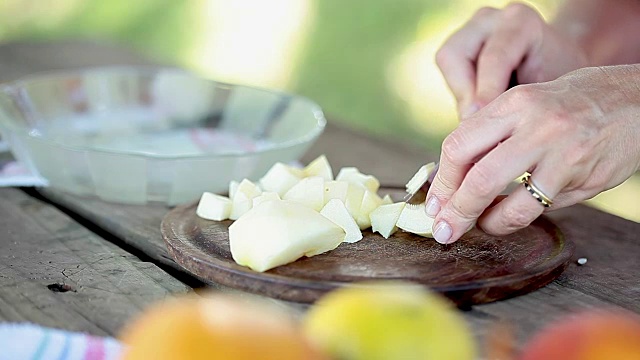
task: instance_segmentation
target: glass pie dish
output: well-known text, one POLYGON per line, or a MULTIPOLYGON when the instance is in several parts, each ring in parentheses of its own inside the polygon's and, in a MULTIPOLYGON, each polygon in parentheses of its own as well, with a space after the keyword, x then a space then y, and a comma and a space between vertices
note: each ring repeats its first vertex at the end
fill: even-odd
POLYGON ((141 204, 156 202, 174 205, 195 200, 205 191, 225 193, 231 180, 260 178, 275 162, 290 162, 299 159, 323 131, 326 121, 319 106, 306 98, 286 93, 212 81, 175 68, 134 67, 107 67, 48 73, 29 77, 0 85, 0 133, 16 159, 31 171, 45 178, 51 187, 80 195, 93 195, 107 201, 141 204))

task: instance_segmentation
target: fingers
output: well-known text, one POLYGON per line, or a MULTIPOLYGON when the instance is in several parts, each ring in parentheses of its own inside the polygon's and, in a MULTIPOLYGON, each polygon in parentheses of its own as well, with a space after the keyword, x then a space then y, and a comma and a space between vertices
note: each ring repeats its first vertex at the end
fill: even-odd
POLYGON ((436 55, 436 61, 449 87, 456 98, 461 119, 465 119, 492 101, 508 88, 510 76, 522 63, 533 48, 540 45, 543 32, 544 21, 536 11, 525 5, 514 3, 501 10, 486 8, 480 9, 467 24, 448 39, 436 55))
POLYGON ((492 8, 481 8, 465 26, 450 37, 436 54, 436 61, 449 87, 457 100, 459 113, 465 117, 469 113, 475 112, 473 101, 475 96, 476 74, 476 61, 484 43, 493 30, 495 17, 499 11, 492 8))
MULTIPOLYGON (((460 238, 494 200, 513 180, 533 166, 541 154, 535 150, 523 151, 521 142, 512 137, 498 145, 470 168, 459 188, 451 197, 435 218, 434 235, 436 241, 446 244, 453 242, 460 238)), ((503 203, 508 200, 508 198, 493 207, 501 209, 503 203)))
POLYGON ((532 48, 539 33, 536 29, 541 21, 537 13, 524 5, 518 4, 512 4, 500 13, 500 18, 492 34, 485 43, 478 57, 475 100, 481 107, 492 101, 507 89, 512 72, 517 69, 532 48))
POLYGON ((502 119, 496 119, 486 115, 487 111, 481 110, 480 112, 459 125, 460 126, 448 136, 443 143, 438 172, 427 194, 427 215, 434 218, 441 209, 441 207, 449 201, 451 197, 459 188, 468 172, 475 162, 501 142, 511 135, 512 124, 502 119))
MULTIPOLYGON (((538 217, 546 208, 525 188, 522 184, 505 199, 495 206, 489 209, 482 215, 478 221, 478 226, 484 231, 493 235, 505 235, 526 227, 538 217)), ((558 175, 557 167, 546 165, 539 165, 531 176, 530 181, 534 183, 535 187, 551 199, 555 199, 567 182, 564 176, 560 177, 558 175)), ((558 205, 554 202, 553 206, 554 208, 558 205)))

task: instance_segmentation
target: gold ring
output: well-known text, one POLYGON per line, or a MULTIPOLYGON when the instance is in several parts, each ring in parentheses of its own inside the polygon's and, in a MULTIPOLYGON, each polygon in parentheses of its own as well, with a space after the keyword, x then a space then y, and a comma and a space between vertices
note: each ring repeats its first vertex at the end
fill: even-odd
POLYGON ((527 176, 522 179, 522 182, 526 190, 537 200, 546 208, 550 207, 553 203, 553 201, 534 185, 530 179, 530 176, 527 176))

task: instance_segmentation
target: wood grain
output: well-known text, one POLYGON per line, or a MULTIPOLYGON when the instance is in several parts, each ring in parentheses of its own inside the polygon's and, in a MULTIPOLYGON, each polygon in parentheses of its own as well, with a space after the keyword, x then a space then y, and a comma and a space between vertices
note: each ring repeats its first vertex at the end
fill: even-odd
MULTIPOLYGON (((505 237, 494 237, 474 228, 454 245, 444 246, 430 239, 399 231, 387 239, 368 230, 363 232, 364 237, 361 241, 351 244, 344 243, 334 250, 324 254, 299 260, 263 273, 255 272, 234 262, 229 247, 228 227, 232 221, 217 222, 201 219, 195 214, 195 204, 175 208, 162 221, 162 233, 170 253, 181 266, 211 283, 220 283, 233 288, 290 301, 311 303, 333 289, 357 282, 389 279, 410 281, 421 284, 445 295, 459 305, 471 305, 495 301, 533 291, 555 279, 565 268, 573 253, 574 243, 565 240, 558 228, 542 217, 525 229, 505 237)), ((394 192, 401 198, 403 192, 393 189, 381 189, 382 193, 394 192)))
POLYGON ((145 307, 172 294, 180 294, 189 291, 188 287, 162 270, 152 263, 142 261, 92 233, 50 205, 37 200, 16 189, 0 189, 0 227, 2 233, 0 243, 0 320, 15 322, 27 321, 53 327, 76 331, 85 331, 95 335, 115 335, 122 326, 145 307))
MULTIPOLYGON (((620 307, 640 313, 640 270, 636 262, 640 254, 640 224, 623 219, 584 205, 576 205, 569 208, 553 211, 547 215, 563 232, 565 236, 577 245, 572 261, 560 277, 550 284, 527 295, 473 307, 464 313, 478 338, 483 338, 491 324, 499 320, 507 320, 515 325, 517 340, 521 344, 543 326, 571 312, 589 308, 620 307), (588 263, 581 267, 574 262, 580 257, 588 257, 588 263)), ((42 193, 52 201, 80 213, 90 221, 98 224, 135 248, 145 251, 151 247, 158 250, 147 253, 160 263, 170 262, 177 268, 182 268, 174 262, 162 243, 160 225, 162 218, 170 209, 163 206, 132 206, 108 203, 49 190, 42 193)), ((354 139, 353 146, 358 147, 358 143, 354 139)), ((419 159, 419 151, 413 157, 419 159)))

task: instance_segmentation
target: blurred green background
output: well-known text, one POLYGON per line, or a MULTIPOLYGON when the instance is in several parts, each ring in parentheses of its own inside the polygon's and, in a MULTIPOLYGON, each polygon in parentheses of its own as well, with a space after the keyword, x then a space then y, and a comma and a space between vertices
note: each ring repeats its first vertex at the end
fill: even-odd
MULTIPOLYGON (((454 101, 434 62, 434 54, 449 34, 459 27, 481 6, 502 7, 509 2, 500 0, 473 1, 469 0, 438 1, 434 0, 178 0, 61 0, 57 1, 1 0, 0 5, 0 41, 50 41, 64 39, 89 39, 126 45, 151 58, 181 66, 219 80, 287 90, 310 97, 319 103, 331 119, 345 126, 410 143, 436 151, 442 140, 457 124, 454 101)), ((591 200, 592 205, 635 221, 640 221, 640 176, 635 176, 624 184, 591 200)), ((526 2, 538 9, 545 18, 551 19, 562 1, 540 0, 526 2)))

